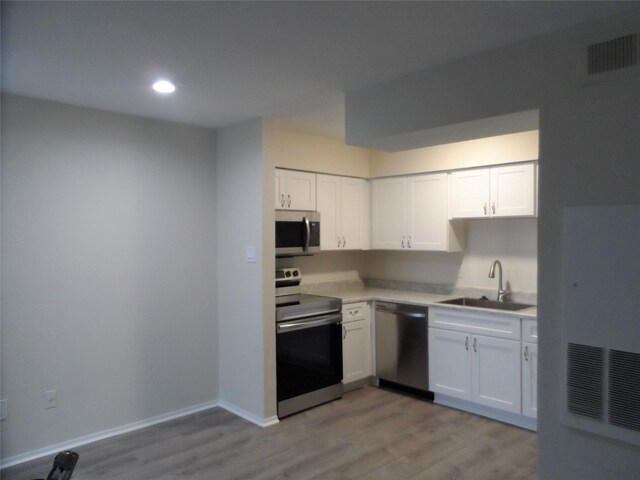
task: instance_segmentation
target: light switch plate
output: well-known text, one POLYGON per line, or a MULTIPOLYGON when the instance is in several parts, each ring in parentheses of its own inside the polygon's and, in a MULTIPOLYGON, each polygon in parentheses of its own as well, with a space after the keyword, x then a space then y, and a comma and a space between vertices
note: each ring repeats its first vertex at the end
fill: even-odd
POLYGON ((247 263, 256 263, 256 246, 250 245, 246 247, 246 259, 247 263))

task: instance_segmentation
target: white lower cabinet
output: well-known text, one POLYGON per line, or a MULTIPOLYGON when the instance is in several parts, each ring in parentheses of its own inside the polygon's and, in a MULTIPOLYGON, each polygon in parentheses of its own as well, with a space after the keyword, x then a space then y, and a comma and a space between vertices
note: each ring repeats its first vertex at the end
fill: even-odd
POLYGON ((429 358, 429 382, 431 391, 466 400, 471 400, 471 353, 469 349, 469 334, 434 328, 429 328, 428 336, 429 358))
POLYGON ((510 340, 470 334, 436 328, 429 328, 429 363, 430 389, 434 392, 514 413, 520 413, 521 408, 520 393, 520 342, 510 340))
POLYGON ((365 379, 372 375, 372 344, 370 307, 368 303, 362 302, 351 304, 345 304, 342 311, 343 317, 343 382, 345 384, 365 379))
POLYGON ((430 389, 443 404, 453 406, 525 427, 534 429, 537 411, 537 323, 535 319, 526 318, 522 319, 515 316, 489 312, 429 307, 429 379, 430 389))
POLYGON ((471 377, 472 389, 472 401, 479 404, 518 414, 521 413, 520 362, 520 342, 511 340, 480 336, 473 336, 472 343, 472 373, 471 377))
POLYGON ((533 418, 537 418, 537 365, 538 361, 537 344, 528 342, 522 342, 522 411, 523 415, 533 418))

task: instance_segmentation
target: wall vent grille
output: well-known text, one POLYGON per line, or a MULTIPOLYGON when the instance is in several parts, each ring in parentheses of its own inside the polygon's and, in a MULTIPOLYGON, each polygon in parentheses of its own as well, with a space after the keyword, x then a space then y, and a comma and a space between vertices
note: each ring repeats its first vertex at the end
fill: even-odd
POLYGON ((609 350, 609 400, 608 415, 610 424, 633 430, 640 431, 640 354, 613 350, 609 350))
POLYGON ((604 350, 597 347, 568 343, 567 381, 567 405, 569 412, 579 415, 596 419, 603 419, 603 398, 604 350))
POLYGON ((630 67, 637 65, 640 59, 640 34, 635 33, 593 44, 587 46, 587 75, 596 75, 630 67))

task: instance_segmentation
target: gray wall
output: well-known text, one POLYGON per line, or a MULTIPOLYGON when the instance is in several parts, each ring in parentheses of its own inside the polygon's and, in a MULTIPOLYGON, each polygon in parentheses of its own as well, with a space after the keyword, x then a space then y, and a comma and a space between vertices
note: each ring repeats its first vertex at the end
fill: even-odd
POLYGON ((562 397, 561 359, 564 354, 562 298, 562 209, 566 206, 640 203, 640 83, 636 77, 582 87, 580 75, 581 62, 590 39, 601 40, 637 30, 640 23, 640 7, 625 16, 608 19, 485 54, 423 74, 377 86, 347 95, 347 133, 359 144, 417 131, 532 108, 540 108, 540 210, 538 222, 539 386, 538 474, 540 479, 636 479, 640 468, 640 448, 602 437, 573 430, 559 423, 564 405, 562 397))
POLYGON ((218 130, 217 156, 218 176, 217 192, 219 313, 220 347, 220 400, 223 406, 259 424, 275 414, 275 364, 275 329, 273 291, 269 294, 265 293, 266 284, 273 288, 274 252, 273 213, 267 216, 266 210, 273 211, 273 165, 264 164, 265 152, 263 121, 258 119, 218 130), (246 246, 255 246, 257 251, 256 263, 247 263, 246 258, 246 246), (271 232, 271 238, 265 238, 266 232, 271 232))
POLYGON ((216 400, 218 379, 216 280, 215 131, 19 97, 2 97, 2 387, 8 402, 8 418, 3 424, 2 453, 4 458, 145 419, 216 400), (43 395, 48 389, 57 389, 58 408, 43 409, 43 395))
MULTIPOLYGON (((640 204, 640 82, 637 77, 575 90, 562 96, 541 113, 541 162, 539 256, 539 296, 541 303, 539 311, 544 323, 540 326, 539 385, 540 418, 539 461, 540 478, 577 479, 636 479, 640 473, 640 448, 569 429, 559 423, 559 414, 565 409, 561 386, 564 380, 558 367, 564 354, 563 283, 562 267, 565 253, 562 249, 563 211, 564 206, 640 204)), ((620 278, 618 287, 624 289, 631 295, 637 295, 639 285, 625 285, 625 278, 620 278)), ((615 328, 616 319, 603 317, 604 328, 615 328)), ((627 312, 628 318, 638 319, 638 311, 627 312)), ((596 298, 598 302, 607 302, 608 298, 596 298)), ((638 335, 640 339, 640 324, 636 320, 638 335)))

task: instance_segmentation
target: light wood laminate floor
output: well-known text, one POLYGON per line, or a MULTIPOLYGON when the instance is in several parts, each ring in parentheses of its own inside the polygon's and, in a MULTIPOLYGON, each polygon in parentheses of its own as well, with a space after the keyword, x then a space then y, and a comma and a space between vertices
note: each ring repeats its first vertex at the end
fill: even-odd
MULTIPOLYGON (((220 408, 213 409, 147 428, 76 448, 81 458, 71 480, 131 480, 146 479, 163 480, 178 479, 201 480, 252 479, 431 479, 536 479, 536 437, 535 433, 375 387, 366 387, 347 394, 341 399, 290 417, 269 428, 260 428, 220 408)), ((1 471, 2 480, 27 480, 46 477, 54 455, 1 471)))

